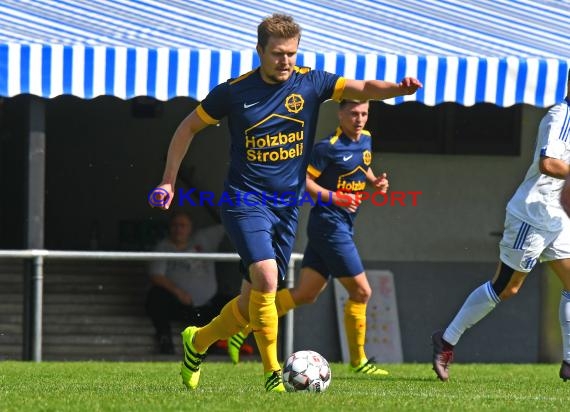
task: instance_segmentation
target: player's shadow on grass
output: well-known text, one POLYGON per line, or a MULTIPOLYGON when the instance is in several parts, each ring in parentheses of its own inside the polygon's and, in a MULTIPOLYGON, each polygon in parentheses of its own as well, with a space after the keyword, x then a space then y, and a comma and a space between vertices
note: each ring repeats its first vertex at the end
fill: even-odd
POLYGON ((350 381, 375 381, 379 382, 386 381, 394 382, 398 381, 419 382, 437 382, 437 377, 402 376, 393 376, 395 375, 378 377, 363 375, 355 375, 357 374, 349 376, 334 376, 335 380, 350 381))

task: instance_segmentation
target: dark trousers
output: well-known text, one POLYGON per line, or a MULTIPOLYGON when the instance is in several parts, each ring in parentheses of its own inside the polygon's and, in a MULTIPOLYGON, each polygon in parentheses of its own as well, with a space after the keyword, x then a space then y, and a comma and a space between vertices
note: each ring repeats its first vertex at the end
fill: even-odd
POLYGON ((146 303, 146 310, 152 321, 158 336, 171 336, 171 330, 170 321, 175 320, 184 321, 187 325, 203 326, 210 322, 216 316, 217 316, 223 307, 233 297, 217 293, 207 304, 196 307, 192 305, 185 305, 180 302, 175 295, 161 287, 153 286, 148 293, 146 303))

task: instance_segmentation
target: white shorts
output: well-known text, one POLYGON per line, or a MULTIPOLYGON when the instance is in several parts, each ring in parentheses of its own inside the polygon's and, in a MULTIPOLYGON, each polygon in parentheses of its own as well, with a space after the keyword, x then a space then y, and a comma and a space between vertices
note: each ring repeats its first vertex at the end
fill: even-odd
POLYGON ((507 212, 505 220, 505 227, 503 235, 499 245, 500 249, 500 260, 514 270, 529 273, 538 261, 549 261, 570 258, 570 225, 564 224, 562 230, 553 232, 539 229, 532 226, 507 212))

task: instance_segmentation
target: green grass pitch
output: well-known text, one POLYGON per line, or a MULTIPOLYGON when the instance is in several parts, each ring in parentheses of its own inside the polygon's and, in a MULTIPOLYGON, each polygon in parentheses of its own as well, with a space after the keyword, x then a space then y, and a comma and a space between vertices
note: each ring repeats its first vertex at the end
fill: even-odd
POLYGON ((0 410, 4 412, 15 411, 217 411, 298 411, 413 411, 567 411, 570 407, 570 382, 563 383, 558 376, 559 365, 483 364, 453 364, 450 382, 437 382, 429 364, 404 364, 384 365, 391 373, 389 377, 376 378, 349 373, 346 365, 332 363, 332 381, 328 390, 323 394, 295 393, 264 393, 260 362, 246 362, 236 366, 226 362, 204 362, 200 387, 194 391, 188 391, 181 385, 178 363, 170 362, 141 363, 101 362, 44 362, 40 363, 5 361, 0 363, 0 410))

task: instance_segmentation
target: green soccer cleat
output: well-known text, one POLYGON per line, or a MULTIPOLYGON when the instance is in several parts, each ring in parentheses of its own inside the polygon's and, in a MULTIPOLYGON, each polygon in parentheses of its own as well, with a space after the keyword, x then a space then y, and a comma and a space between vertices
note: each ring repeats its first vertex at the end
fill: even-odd
POLYGON ((243 344, 247 337, 242 331, 241 331, 236 334, 230 337, 228 342, 227 351, 230 358, 234 365, 239 363, 240 350, 243 344))
POLYGON ((281 370, 277 371, 268 372, 264 374, 265 382, 265 388, 267 392, 285 392, 286 390, 283 384, 282 378, 282 374, 281 370))
POLYGON ((181 365, 181 369, 182 383, 189 389, 196 389, 198 385, 200 377, 200 366, 207 354, 201 354, 196 351, 193 345, 193 340, 196 333, 199 329, 199 327, 189 326, 181 333, 183 342, 184 359, 181 365))
POLYGON ((374 364, 374 360, 372 357, 370 360, 364 359, 359 366, 355 367, 350 365, 350 370, 355 373, 371 375, 382 375, 384 376, 389 374, 389 372, 378 367, 374 364))

